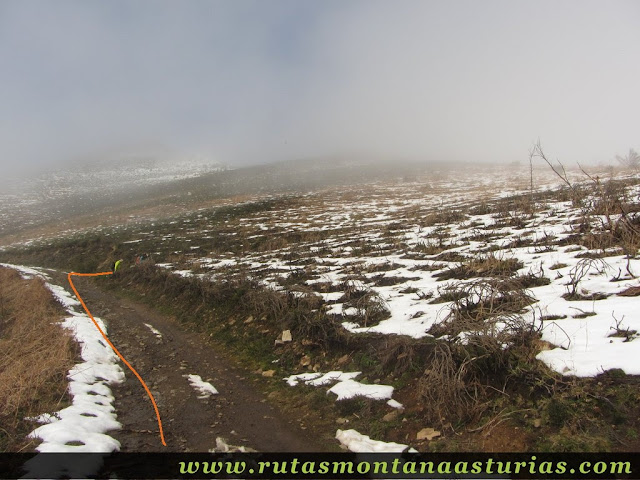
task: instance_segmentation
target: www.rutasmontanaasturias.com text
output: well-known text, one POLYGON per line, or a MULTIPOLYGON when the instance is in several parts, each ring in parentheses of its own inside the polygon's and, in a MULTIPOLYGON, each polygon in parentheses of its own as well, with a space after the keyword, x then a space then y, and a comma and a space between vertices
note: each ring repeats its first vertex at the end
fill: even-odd
POLYGON ((261 461, 249 462, 243 461, 179 462, 179 470, 181 474, 230 475, 283 475, 300 474, 304 475, 367 474, 395 475, 448 474, 518 474, 525 473, 533 475, 571 475, 575 474, 592 475, 631 474, 631 462, 617 461, 601 461, 595 462, 583 461, 573 465, 569 462, 561 461, 537 461, 537 456, 532 456, 526 461, 496 461, 491 458, 472 462, 466 461, 455 462, 449 461, 404 461, 397 458, 387 461, 300 461, 294 458, 289 461, 261 461))

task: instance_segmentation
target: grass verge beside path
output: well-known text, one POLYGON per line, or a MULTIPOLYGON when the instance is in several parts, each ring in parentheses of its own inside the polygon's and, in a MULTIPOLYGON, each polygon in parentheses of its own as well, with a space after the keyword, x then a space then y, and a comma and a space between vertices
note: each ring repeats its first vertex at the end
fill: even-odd
POLYGON ((33 449, 37 441, 25 438, 27 434, 36 427, 33 423, 24 419, 59 410, 67 404, 66 373, 74 364, 76 346, 69 334, 57 324, 62 318, 64 310, 55 300, 41 278, 23 279, 16 271, 0 266, 0 451, 28 451, 33 449))

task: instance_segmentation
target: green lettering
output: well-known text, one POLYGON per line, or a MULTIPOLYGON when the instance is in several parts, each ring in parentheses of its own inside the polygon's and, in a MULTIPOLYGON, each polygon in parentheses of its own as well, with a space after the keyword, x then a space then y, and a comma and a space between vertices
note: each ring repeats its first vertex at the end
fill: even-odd
POLYGON ((345 470, 348 470, 348 473, 352 474, 353 472, 353 463, 351 462, 334 462, 333 474, 334 473, 345 473, 345 470), (337 469, 339 466, 341 470, 337 471, 337 469))
POLYGON ((185 471, 185 462, 179 462, 180 466, 180 473, 183 474, 187 473, 190 474, 194 474, 198 472, 199 470, 199 462, 189 462, 187 467, 185 471))
POLYGON ((377 461, 378 462, 374 462, 374 473, 382 473, 386 474, 388 473, 387 468, 387 462, 377 461))
POLYGON ((417 467, 416 462, 405 462, 403 465, 403 473, 408 474, 413 474, 417 473, 417 467))
POLYGON ((224 462, 203 462, 203 473, 208 474, 206 475, 213 473, 213 474, 217 474, 221 472, 223 468, 224 462))
POLYGON ((549 474, 553 473, 553 464, 554 463, 546 461, 548 462, 542 462, 540 465, 539 469, 539 473, 545 474, 549 474))
POLYGON ((422 474, 427 473, 431 474, 435 473, 435 467, 433 462, 429 461, 430 462, 421 462, 421 469, 420 473, 422 474))
POLYGON ((293 474, 297 474, 297 465, 299 464, 299 460, 297 458, 293 458, 291 468, 291 473, 293 474))
POLYGON ((284 462, 273 462, 274 466, 273 464, 272 470, 275 475, 284 474, 288 473, 286 468, 287 462, 282 461, 284 462))
POLYGON ((460 474, 464 474, 468 473, 468 462, 457 462, 455 465, 454 469, 455 473, 460 474))
POLYGON ((582 474, 586 474, 590 473, 591 470, 590 469, 591 463, 587 461, 584 462, 579 465, 579 469, 582 474), (587 467, 585 470, 585 466, 587 467))
POLYGON ((608 473, 625 473, 630 474, 632 473, 631 468, 631 463, 627 461, 628 462, 624 462, 620 461, 621 462, 611 462, 610 465, 610 472, 608 473))
POLYGON ((233 474, 237 475, 241 474, 245 471, 246 467, 246 466, 245 462, 241 462, 235 461, 233 462, 228 462, 226 463, 227 469, 227 474, 233 474))
POLYGON ((269 467, 271 462, 267 461, 260 461, 259 464, 259 472, 260 474, 264 473, 265 469, 269 467))
POLYGON ((599 461, 601 462, 597 462, 593 467, 593 471, 597 474, 601 474, 606 471, 607 465, 605 462, 599 461))
POLYGON ((326 461, 322 461, 324 462, 321 462, 318 472, 320 474, 327 474, 329 471, 330 462, 326 461))
POLYGON ((521 468, 526 468, 528 462, 524 461, 519 461, 521 462, 515 462, 515 472, 513 473, 517 474, 519 473, 521 468))

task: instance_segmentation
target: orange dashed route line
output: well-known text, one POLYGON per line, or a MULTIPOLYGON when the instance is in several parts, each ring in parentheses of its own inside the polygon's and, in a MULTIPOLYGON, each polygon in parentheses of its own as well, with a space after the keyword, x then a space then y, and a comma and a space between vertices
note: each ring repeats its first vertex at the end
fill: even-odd
POLYGON ((72 272, 68 274, 68 280, 76 296, 82 305, 84 309, 102 336, 118 356, 133 373, 141 383, 150 399, 154 408, 158 423, 160 436, 162 444, 166 447, 161 418, 156 402, 150 390, 142 378, 129 362, 124 357, 113 344, 106 335, 94 318, 81 297, 73 283, 72 276, 82 276, 87 277, 112 275, 114 272, 86 273, 80 273, 72 272))

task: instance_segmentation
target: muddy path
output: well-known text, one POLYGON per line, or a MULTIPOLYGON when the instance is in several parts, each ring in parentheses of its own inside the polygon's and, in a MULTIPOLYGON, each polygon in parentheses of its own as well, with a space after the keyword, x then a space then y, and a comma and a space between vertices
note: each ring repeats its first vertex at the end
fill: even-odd
POLYGON ((167 447, 161 445, 156 417, 151 403, 139 380, 122 364, 127 379, 123 384, 112 386, 118 420, 123 426, 122 430, 109 433, 122 444, 121 451, 190 451, 205 452, 216 447, 216 439, 221 436, 228 444, 246 447, 260 451, 324 451, 331 447, 320 445, 311 432, 304 430, 291 416, 270 404, 267 398, 253 384, 251 376, 225 358, 211 346, 198 334, 186 331, 171 319, 142 304, 122 298, 100 288, 95 281, 77 278, 74 283, 93 315, 107 322, 109 338, 145 381, 156 399, 162 420, 167 447), (197 398, 203 394, 194 389, 186 378, 188 374, 198 375, 215 387, 219 393, 206 398, 197 398))

